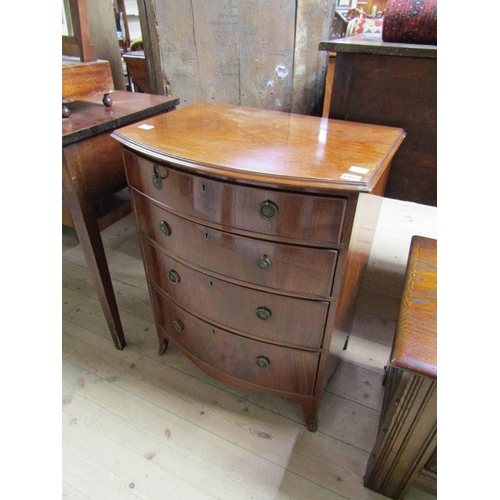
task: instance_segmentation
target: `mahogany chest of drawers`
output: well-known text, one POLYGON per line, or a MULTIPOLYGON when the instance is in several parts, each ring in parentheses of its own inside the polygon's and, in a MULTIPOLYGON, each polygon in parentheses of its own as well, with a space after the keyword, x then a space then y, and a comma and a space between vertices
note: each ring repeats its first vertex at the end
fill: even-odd
POLYGON ((162 354, 172 340, 190 360, 211 375, 246 390, 264 391, 295 400, 302 406, 308 430, 315 430, 321 393, 346 342, 353 303, 368 254, 391 159, 405 135, 402 130, 222 104, 197 104, 120 129, 112 134, 123 146, 123 157, 141 244, 162 354))

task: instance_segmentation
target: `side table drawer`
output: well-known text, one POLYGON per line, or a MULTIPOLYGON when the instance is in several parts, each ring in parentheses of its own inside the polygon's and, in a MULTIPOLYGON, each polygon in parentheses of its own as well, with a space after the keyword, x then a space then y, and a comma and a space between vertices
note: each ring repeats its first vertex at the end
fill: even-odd
POLYGON ((338 252, 334 250, 311 248, 270 242, 231 234, 194 223, 160 208, 143 196, 131 191, 140 230, 146 235, 161 246, 172 255, 181 257, 185 261, 211 272, 236 280, 276 290, 295 293, 306 296, 329 297, 338 252))
POLYGON ((193 316, 163 297, 153 290, 154 308, 159 325, 174 342, 197 359, 228 375, 259 386, 287 393, 309 396, 313 394, 319 359, 319 353, 278 346, 241 337, 215 327, 193 316))
POLYGON ((265 340, 296 347, 320 349, 322 345, 323 335, 329 303, 320 301, 303 299, 268 293, 230 283, 207 275, 184 265, 146 243, 143 246, 147 274, 173 301, 203 317, 231 329, 265 340))
POLYGON ((125 150, 124 155, 129 185, 176 213, 235 229, 303 241, 307 241, 310 245, 340 244, 347 202, 346 198, 296 194, 231 184, 181 172, 162 164, 146 160, 125 150))

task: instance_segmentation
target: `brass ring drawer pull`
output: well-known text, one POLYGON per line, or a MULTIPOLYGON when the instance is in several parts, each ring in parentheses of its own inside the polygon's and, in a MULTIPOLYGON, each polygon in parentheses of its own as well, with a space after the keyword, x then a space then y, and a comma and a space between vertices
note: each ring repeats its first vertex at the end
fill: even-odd
POLYGON ((170 270, 168 273, 168 279, 170 282, 171 283, 175 285, 179 283, 181 280, 181 279, 178 273, 174 270, 170 270))
POLYGON ((261 269, 268 269, 270 268, 272 263, 270 259, 266 256, 268 255, 264 255, 257 261, 258 265, 261 269))
POLYGON ((159 223, 159 227, 161 232, 164 236, 169 236, 172 234, 172 230, 168 223, 166 221, 162 221, 159 223))
POLYGON ((259 207, 259 215, 263 218, 267 220, 271 220, 275 218, 278 214, 278 206, 273 202, 269 200, 265 200, 267 201, 262 202, 259 207))
POLYGON ((258 356, 255 361, 256 361, 256 363, 259 367, 264 369, 269 367, 270 363, 270 360, 267 358, 263 356, 258 356))
POLYGON ((258 318, 264 321, 266 321, 270 319, 272 315, 272 311, 269 309, 265 307, 258 307, 256 310, 256 314, 258 318))
POLYGON ((173 325, 176 330, 176 331, 180 332, 184 330, 185 327, 181 320, 177 319, 175 320, 173 320, 173 325))
POLYGON ((154 164, 153 166, 152 183, 154 187, 158 190, 162 190, 162 181, 159 169, 157 164, 154 164))

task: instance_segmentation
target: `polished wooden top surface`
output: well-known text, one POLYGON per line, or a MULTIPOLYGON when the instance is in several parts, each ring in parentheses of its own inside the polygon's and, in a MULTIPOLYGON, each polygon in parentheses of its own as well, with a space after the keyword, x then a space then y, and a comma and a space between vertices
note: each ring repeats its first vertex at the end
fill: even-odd
POLYGON ((155 114, 168 111, 179 104, 179 99, 174 97, 129 92, 117 90, 113 92, 112 97, 113 103, 111 107, 106 107, 102 102, 103 96, 99 95, 83 100, 70 103, 71 114, 69 118, 62 118, 62 140, 63 146, 121 127, 155 114))
POLYGON ((404 290, 391 359, 391 365, 425 376, 437 379, 437 240, 418 236, 413 236, 411 245, 404 290))
POLYGON ((437 46, 433 45, 415 44, 387 42, 383 41, 381 35, 377 36, 373 35, 358 35, 354 36, 319 42, 319 50, 332 52, 347 53, 356 53, 373 54, 387 56, 399 56, 437 59, 437 46))
POLYGON ((323 190, 335 190, 370 191, 384 172, 405 135, 401 129, 374 125, 369 125, 232 105, 199 103, 149 119, 115 131, 111 136, 133 150, 153 158, 171 162, 183 168, 224 178, 282 186, 316 188, 323 190))

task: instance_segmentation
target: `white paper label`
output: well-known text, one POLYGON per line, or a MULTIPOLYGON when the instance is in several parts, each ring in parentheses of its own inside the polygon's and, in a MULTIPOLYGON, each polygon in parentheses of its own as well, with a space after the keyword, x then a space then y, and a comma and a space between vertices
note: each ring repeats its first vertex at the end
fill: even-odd
POLYGON ((349 169, 349 171, 361 174, 367 174, 369 171, 369 169, 364 167, 355 166, 351 166, 349 169))
POLYGON ((146 130, 150 130, 154 128, 154 126, 146 124, 141 124, 143 125, 139 125, 138 128, 146 130))
POLYGON ((354 181, 360 181, 362 178, 362 176, 359 176, 351 174, 343 173, 340 178, 345 180, 354 181))

